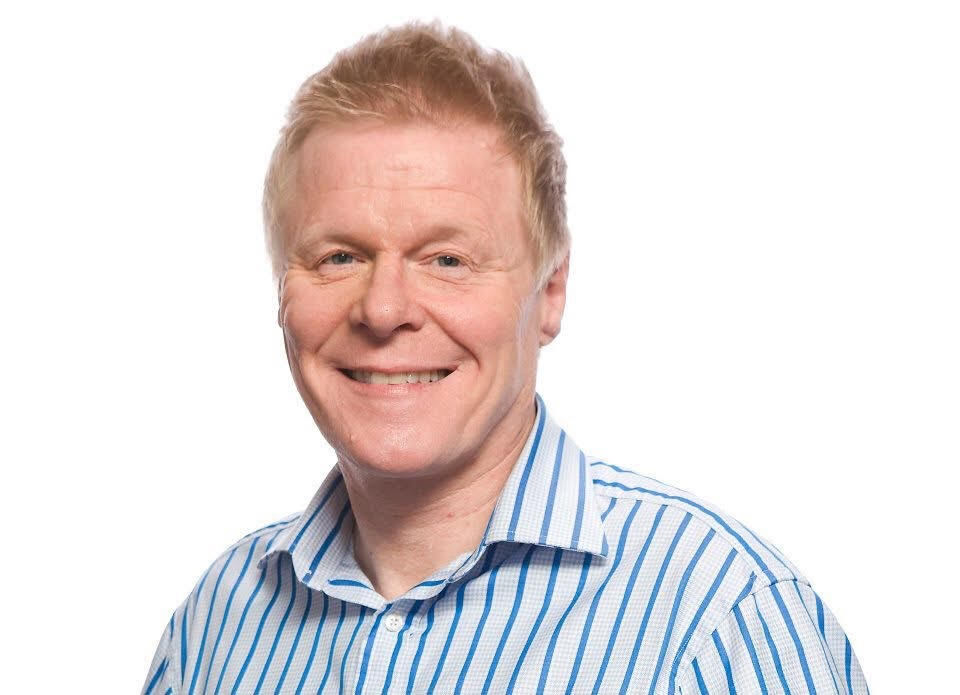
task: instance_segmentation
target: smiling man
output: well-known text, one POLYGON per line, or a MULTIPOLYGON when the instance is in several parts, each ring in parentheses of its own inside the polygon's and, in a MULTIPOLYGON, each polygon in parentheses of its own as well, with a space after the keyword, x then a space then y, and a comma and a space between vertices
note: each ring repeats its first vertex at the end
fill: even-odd
POLYGON ((867 693, 865 681, 844 631, 796 568, 771 546, 729 516, 691 495, 585 454, 551 418, 535 389, 538 352, 558 334, 565 301, 569 242, 565 219, 564 160, 523 64, 500 53, 485 51, 464 33, 434 25, 410 25, 366 38, 306 81, 295 99, 268 173, 264 201, 267 237, 279 289, 279 322, 293 379, 319 430, 337 453, 336 464, 303 513, 246 536, 214 562, 165 629, 144 689, 145 693, 430 692, 867 693))

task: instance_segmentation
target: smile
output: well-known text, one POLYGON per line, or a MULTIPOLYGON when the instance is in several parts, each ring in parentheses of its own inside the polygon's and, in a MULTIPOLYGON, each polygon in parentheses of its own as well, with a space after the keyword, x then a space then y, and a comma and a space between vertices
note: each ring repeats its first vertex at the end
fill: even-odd
POLYGON ((353 380, 364 383, 373 384, 391 384, 395 385, 402 384, 430 383, 440 381, 452 372, 446 369, 411 372, 402 372, 392 373, 361 370, 342 369, 340 371, 353 380))

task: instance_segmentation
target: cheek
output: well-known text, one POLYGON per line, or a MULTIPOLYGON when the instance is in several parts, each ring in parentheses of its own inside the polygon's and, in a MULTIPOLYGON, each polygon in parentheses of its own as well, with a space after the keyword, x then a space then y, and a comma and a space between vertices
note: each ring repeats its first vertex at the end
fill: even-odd
POLYGON ((318 349, 329 337, 338 325, 346 320, 348 304, 328 290, 322 292, 303 287, 290 289, 285 295, 282 316, 286 334, 291 338, 298 351, 312 352, 318 349))
POLYGON ((433 315, 453 339, 462 344, 479 357, 489 356, 493 353, 512 355, 523 351, 522 343, 527 342, 531 318, 530 301, 526 298, 519 298, 513 293, 490 289, 453 297, 448 295, 430 297, 428 301, 433 315))

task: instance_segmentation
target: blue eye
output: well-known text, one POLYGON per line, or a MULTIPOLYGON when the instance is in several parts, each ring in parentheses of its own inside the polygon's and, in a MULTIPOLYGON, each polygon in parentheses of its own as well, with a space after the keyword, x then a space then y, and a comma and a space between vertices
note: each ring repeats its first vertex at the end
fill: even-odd
POLYGON ((456 267, 460 265, 460 260, 452 256, 444 255, 446 256, 441 256, 436 259, 441 267, 456 267))
POLYGON ((330 263, 334 265, 343 265, 351 263, 353 261, 353 257, 351 254, 344 252, 338 252, 332 255, 326 260, 330 263))

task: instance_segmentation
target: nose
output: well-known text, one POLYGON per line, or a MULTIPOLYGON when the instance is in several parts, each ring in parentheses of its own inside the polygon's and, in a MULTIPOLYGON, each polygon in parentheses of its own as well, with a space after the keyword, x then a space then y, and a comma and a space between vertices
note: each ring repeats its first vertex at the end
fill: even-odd
POLYGON ((362 293, 351 309, 350 318, 352 325, 365 328, 377 338, 386 339, 399 329, 419 330, 423 324, 423 312, 412 293, 408 271, 402 258, 393 257, 378 257, 373 263, 362 293))

